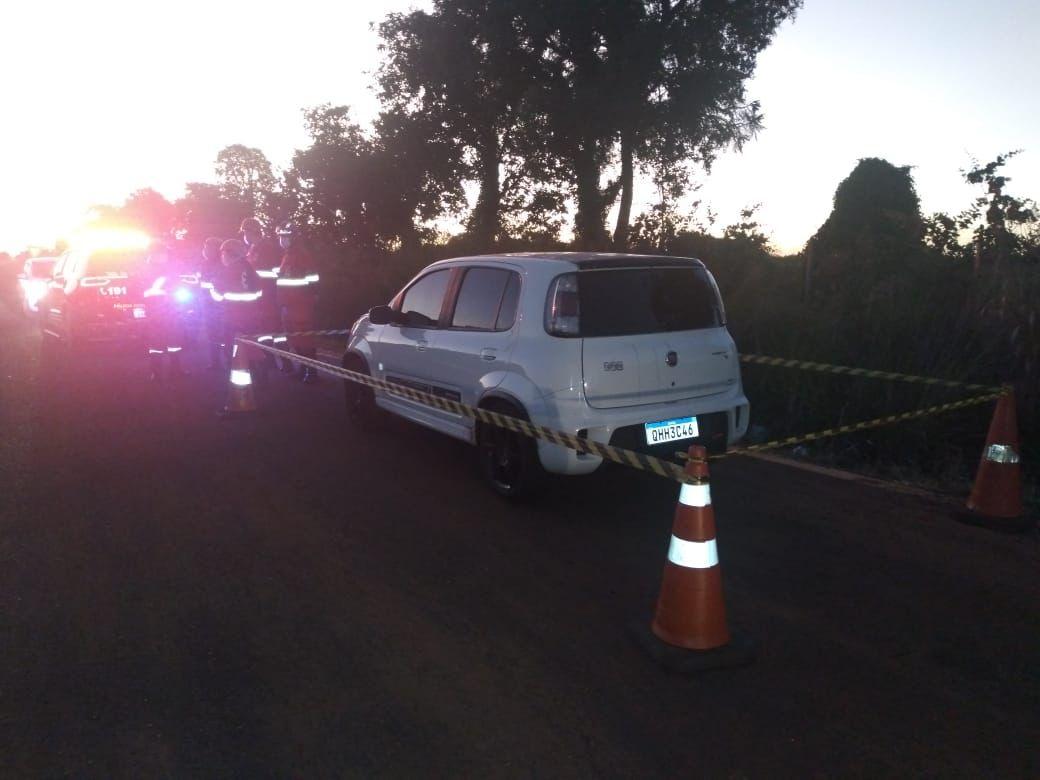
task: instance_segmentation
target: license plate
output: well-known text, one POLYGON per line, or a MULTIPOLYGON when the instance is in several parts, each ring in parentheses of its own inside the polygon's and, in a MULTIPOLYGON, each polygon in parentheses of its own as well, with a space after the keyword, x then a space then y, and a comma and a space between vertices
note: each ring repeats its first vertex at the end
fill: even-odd
POLYGON ((699 437, 699 429, 696 417, 685 417, 670 420, 648 423, 644 425, 647 445, 653 445, 699 437))
POLYGON ((135 319, 142 319, 146 317, 146 310, 142 307, 135 307, 133 311, 133 315, 135 319))

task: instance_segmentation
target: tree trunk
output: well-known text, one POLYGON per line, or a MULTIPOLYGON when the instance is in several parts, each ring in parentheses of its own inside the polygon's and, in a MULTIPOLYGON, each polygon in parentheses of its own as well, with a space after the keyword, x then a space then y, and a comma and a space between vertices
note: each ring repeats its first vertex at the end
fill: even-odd
POLYGON ((579 248, 586 250, 602 250, 607 248, 609 241, 604 221, 603 197, 599 185, 600 171, 590 144, 583 142, 576 151, 574 162, 574 171, 576 178, 576 207, 575 224, 577 244, 579 248))
POLYGON ((803 252, 803 278, 802 303, 809 303, 812 297, 813 261, 814 248, 811 242, 805 248, 803 252))
POLYGON ((633 162, 634 133, 626 128, 621 135, 621 199, 613 240, 614 248, 619 251, 628 250, 629 223, 630 223, 634 181, 633 162))
POLYGON ((481 147, 478 151, 480 168, 480 190, 470 221, 470 231, 479 244, 491 247, 499 237, 501 225, 500 146, 498 134, 494 128, 489 128, 481 140, 481 147))
POLYGON ((422 247, 422 238, 412 219, 408 219, 401 227, 400 239, 402 252, 406 255, 414 255, 420 251, 422 247))

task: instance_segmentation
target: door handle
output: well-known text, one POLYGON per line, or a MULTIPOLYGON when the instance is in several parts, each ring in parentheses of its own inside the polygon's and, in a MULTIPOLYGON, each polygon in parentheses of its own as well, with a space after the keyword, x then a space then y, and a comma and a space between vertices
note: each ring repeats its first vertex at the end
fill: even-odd
POLYGON ((484 348, 480 350, 480 356, 482 360, 489 361, 493 361, 497 359, 497 350, 493 348, 484 348))
POLYGON ((421 339, 416 342, 416 349, 419 351, 425 351, 428 345, 428 341, 424 339, 421 339))

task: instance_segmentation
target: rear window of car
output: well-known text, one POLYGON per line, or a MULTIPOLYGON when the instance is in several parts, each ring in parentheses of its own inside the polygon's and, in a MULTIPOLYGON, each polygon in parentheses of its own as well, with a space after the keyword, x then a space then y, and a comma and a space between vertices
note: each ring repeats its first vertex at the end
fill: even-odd
POLYGON ((640 268, 587 271, 578 274, 580 317, 580 336, 585 337, 604 337, 695 330, 722 326, 725 320, 723 308, 713 281, 703 268, 640 268))
POLYGON ((117 273, 130 273, 140 270, 146 262, 146 253, 141 250, 103 250, 92 252, 86 259, 85 268, 77 263, 77 270, 82 270, 81 276, 100 276, 117 273))
POLYGON ((29 275, 33 278, 50 278, 57 259, 48 259, 46 260, 32 260, 29 269, 29 275))

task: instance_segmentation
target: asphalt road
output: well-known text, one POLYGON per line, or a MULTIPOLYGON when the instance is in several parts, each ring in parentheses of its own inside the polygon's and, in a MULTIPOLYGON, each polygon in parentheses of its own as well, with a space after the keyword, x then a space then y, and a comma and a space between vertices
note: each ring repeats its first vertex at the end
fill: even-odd
POLYGON ((338 382, 305 387, 278 375, 261 398, 263 413, 226 422, 214 418, 226 386, 189 354, 192 376, 160 387, 150 386, 143 354, 102 344, 79 356, 45 349, 23 321, 2 308, 0 367, 0 775, 130 777, 492 776, 677 777, 891 776, 1037 777, 1040 773, 1040 550, 1037 536, 1001 534, 952 522, 950 501, 888 490, 759 461, 736 458, 713 467, 712 485, 730 626, 759 641, 758 660, 748 668, 690 678, 665 674, 632 642, 627 628, 652 618, 678 487, 657 478, 616 468, 587 478, 551 481, 541 499, 526 507, 504 503, 479 483, 468 447, 396 421, 362 439, 343 427, 338 382))

